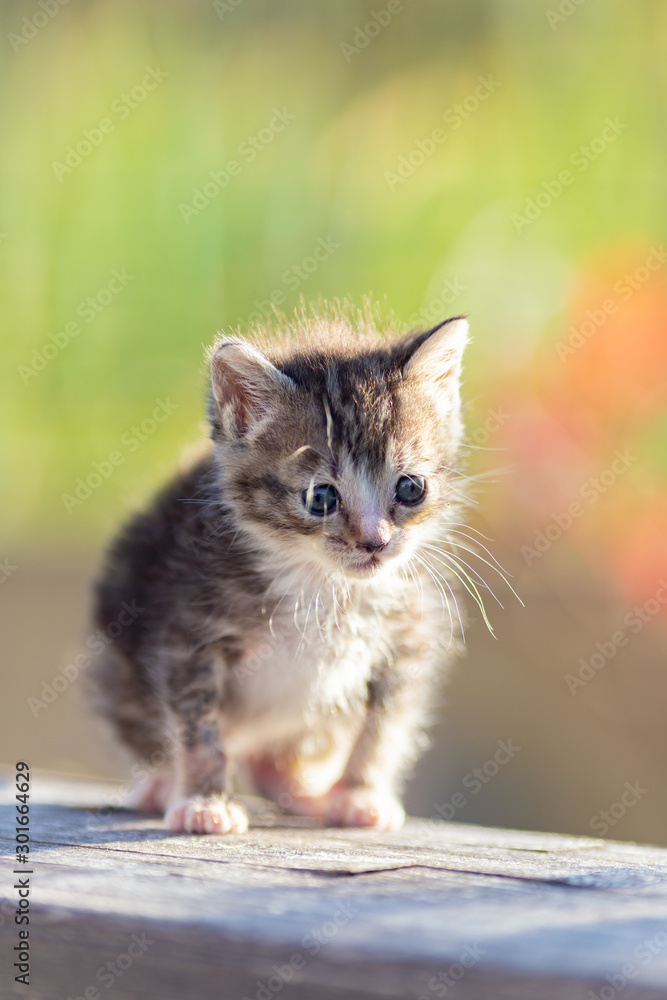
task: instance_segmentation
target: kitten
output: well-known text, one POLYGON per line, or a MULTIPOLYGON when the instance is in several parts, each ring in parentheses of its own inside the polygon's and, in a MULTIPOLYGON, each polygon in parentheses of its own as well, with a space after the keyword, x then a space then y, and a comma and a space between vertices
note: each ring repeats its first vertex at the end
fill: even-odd
POLYGON ((430 330, 386 342, 365 322, 359 332, 344 316, 333 314, 327 319, 303 319, 295 337, 259 347, 237 338, 221 339, 210 352, 211 386, 209 413, 213 445, 210 454, 167 486, 147 512, 132 520, 112 547, 97 593, 96 620, 99 627, 117 619, 122 602, 134 600, 140 612, 97 662, 94 675, 98 704, 123 741, 141 758, 169 761, 134 793, 135 807, 166 812, 166 822, 173 831, 224 833, 247 829, 245 809, 231 796, 232 769, 243 763, 259 791, 292 812, 317 816, 328 824, 397 829, 405 819, 398 792, 421 748, 438 678, 459 637, 448 599, 454 596, 438 550, 460 507, 456 456, 461 437, 459 377, 468 324, 458 316, 430 330))

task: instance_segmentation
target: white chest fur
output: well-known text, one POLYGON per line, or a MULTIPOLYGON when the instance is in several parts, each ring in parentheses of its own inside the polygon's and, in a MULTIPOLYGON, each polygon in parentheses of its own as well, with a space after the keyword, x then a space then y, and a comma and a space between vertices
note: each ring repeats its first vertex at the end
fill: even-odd
POLYGON ((387 625, 389 614, 397 608, 398 580, 382 589, 361 587, 343 593, 330 590, 326 593, 302 592, 291 605, 284 601, 271 615, 267 612, 265 626, 249 637, 241 661, 233 667, 234 708, 226 720, 227 746, 239 753, 257 752, 273 744, 314 732, 329 720, 359 717, 367 696, 367 686, 373 670, 391 653, 391 639, 387 625))

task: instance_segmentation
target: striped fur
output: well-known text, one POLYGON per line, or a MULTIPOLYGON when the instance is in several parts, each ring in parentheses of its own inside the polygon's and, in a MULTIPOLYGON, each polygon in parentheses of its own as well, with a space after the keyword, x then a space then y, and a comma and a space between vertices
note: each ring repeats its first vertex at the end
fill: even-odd
POLYGON ((451 581, 423 560, 424 546, 438 543, 460 507, 456 458, 461 432, 458 380, 467 324, 458 317, 430 331, 387 340, 366 320, 361 330, 341 314, 305 319, 281 338, 223 339, 211 349, 211 452, 164 489, 148 510, 133 519, 113 544, 97 590, 96 621, 99 628, 116 619, 123 601, 134 600, 141 611, 99 659, 93 675, 97 706, 140 760, 133 770, 145 780, 135 799, 140 806, 164 808, 172 829, 221 833, 245 828, 243 813, 231 796, 231 774, 237 764, 250 771, 258 788, 289 810, 319 814, 326 822, 394 827, 401 823, 400 787, 423 742, 437 680, 458 639, 451 581), (321 518, 309 513, 302 498, 320 484, 332 484, 341 499, 337 509, 321 518), (396 501, 397 481, 406 474, 426 480, 425 499, 411 507, 396 501))

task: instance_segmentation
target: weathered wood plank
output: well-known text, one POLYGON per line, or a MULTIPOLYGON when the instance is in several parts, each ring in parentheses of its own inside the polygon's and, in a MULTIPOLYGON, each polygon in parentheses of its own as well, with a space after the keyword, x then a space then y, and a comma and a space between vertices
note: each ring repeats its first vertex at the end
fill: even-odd
POLYGON ((118 998, 217 998, 349 998, 454 996, 469 1000, 503 997, 572 1000, 597 996, 650 999, 667 997, 667 850, 586 839, 413 821, 400 833, 379 835, 371 831, 327 830, 286 820, 286 826, 264 825, 236 838, 173 836, 159 822, 122 811, 94 810, 109 794, 109 787, 36 781, 32 821, 34 864, 31 905, 32 984, 29 993, 14 984, 8 955, 17 939, 13 921, 13 787, 0 797, 0 835, 2 884, 3 962, 0 995, 50 998, 85 997, 85 989, 118 998), (128 952, 135 934, 134 951, 151 941, 135 959, 128 952), (114 965, 118 955, 131 964, 123 971, 114 965))

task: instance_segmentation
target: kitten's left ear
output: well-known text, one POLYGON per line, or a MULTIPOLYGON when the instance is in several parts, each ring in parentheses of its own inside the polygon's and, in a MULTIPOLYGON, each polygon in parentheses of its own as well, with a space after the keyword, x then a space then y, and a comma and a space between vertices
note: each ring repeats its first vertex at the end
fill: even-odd
POLYGON ((414 346, 407 360, 403 363, 402 372, 406 384, 430 388, 438 411, 447 428, 452 441, 460 440, 462 433, 459 385, 462 356, 468 337, 468 324, 464 316, 448 320, 431 330, 414 338, 414 346))
POLYGON ((403 375, 407 379, 431 383, 434 388, 445 391, 456 387, 460 374, 462 357, 468 338, 468 325, 466 317, 455 317, 444 322, 426 333, 415 338, 417 346, 403 366, 403 375))

